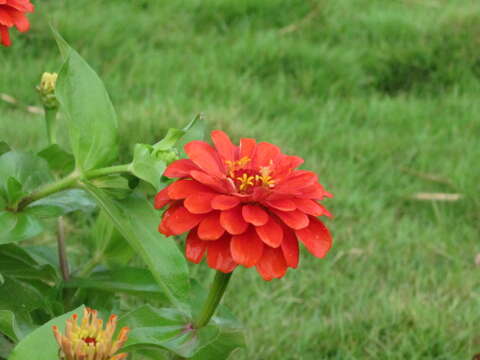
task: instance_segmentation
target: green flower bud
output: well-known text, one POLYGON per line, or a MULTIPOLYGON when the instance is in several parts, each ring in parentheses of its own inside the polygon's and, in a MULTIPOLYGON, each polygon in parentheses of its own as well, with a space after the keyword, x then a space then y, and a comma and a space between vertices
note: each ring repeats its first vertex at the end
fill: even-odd
POLYGON ((42 103, 45 109, 57 109, 59 104, 57 99, 55 95, 55 91, 56 83, 58 75, 55 73, 51 73, 45 72, 42 76, 40 84, 37 88, 39 92, 42 103))

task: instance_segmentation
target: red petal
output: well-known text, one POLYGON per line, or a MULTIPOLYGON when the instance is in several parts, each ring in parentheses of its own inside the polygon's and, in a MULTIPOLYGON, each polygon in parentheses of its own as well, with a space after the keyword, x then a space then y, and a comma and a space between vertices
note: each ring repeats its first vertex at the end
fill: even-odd
POLYGON ((7 0, 8 6, 12 7, 19 11, 24 12, 32 12, 34 11, 34 7, 33 4, 30 3, 30 1, 22 0, 7 0))
POLYGON ((17 29, 21 32, 25 32, 29 30, 30 26, 30 24, 27 17, 22 12, 18 11, 11 11, 10 14, 13 19, 14 22, 17 29))
POLYGON ((248 231, 243 234, 239 235, 233 236, 230 244, 231 254, 235 262, 246 267, 251 267, 257 264, 261 257, 263 252, 264 245, 252 227, 248 231))
POLYGON ((210 189, 207 187, 194 180, 181 179, 171 184, 168 188, 168 196, 172 199, 178 200, 183 199, 187 197, 192 194, 200 192, 209 192, 210 189))
POLYGON ((10 12, 2 8, 0 8, 0 25, 3 25, 7 27, 11 27, 14 26, 14 22, 10 12))
POLYGON ((212 212, 200 222, 197 233, 199 238, 206 241, 215 240, 219 239, 224 233, 225 229, 221 226, 218 212, 212 212))
POLYGON ((248 225, 243 218, 242 213, 241 206, 234 207, 235 208, 221 212, 220 217, 220 222, 222 227, 229 233, 233 235, 238 235, 243 233, 248 229, 248 225))
POLYGON ((298 266, 299 256, 299 250, 298 241, 294 234, 292 230, 284 228, 284 237, 281 245, 281 249, 287 265, 292 268, 296 268, 298 266))
POLYGON ((166 228, 170 230, 173 235, 178 235, 190 230, 199 224, 198 223, 206 216, 205 215, 193 214, 188 211, 182 205, 173 209, 165 220, 165 224, 166 228))
POLYGON ((264 209, 257 205, 244 205, 242 209, 242 215, 245 221, 252 224, 256 226, 261 226, 266 224, 269 218, 268 214, 264 209))
POLYGON ((276 156, 280 154, 280 148, 275 145, 265 142, 261 142, 256 146, 256 150, 253 162, 254 166, 258 168, 261 167, 269 166, 271 162, 275 159, 276 156))
POLYGON ((184 204, 188 211, 195 214, 203 214, 208 213, 213 210, 211 204, 212 199, 217 195, 213 193, 198 192, 200 193, 195 193, 190 195, 185 199, 184 204))
POLYGON ((240 141, 240 151, 239 158, 247 157, 248 158, 252 159, 254 156, 256 148, 256 141, 255 139, 247 138, 242 138, 240 141))
POLYGON ((293 229, 303 229, 309 225, 309 220, 308 216, 304 213, 298 210, 291 211, 289 212, 285 212, 277 210, 272 210, 287 226, 293 229))
POLYGON ((207 261, 209 267, 223 272, 225 273, 229 273, 233 271, 237 265, 234 261, 231 255, 230 250, 230 236, 224 236, 220 239, 212 242, 208 242, 208 246, 207 261))
POLYGON ((185 250, 186 258, 190 261, 197 264, 201 261, 204 255, 207 248, 207 242, 201 240, 197 235, 196 230, 191 230, 188 235, 186 241, 186 248, 185 250))
POLYGON ((158 230, 161 233, 167 237, 171 236, 174 234, 170 231, 171 230, 167 228, 166 224, 167 222, 165 218, 163 218, 159 225, 158 230))
POLYGON ((188 159, 181 159, 175 161, 168 166, 163 175, 169 178, 181 178, 190 176, 190 171, 195 170, 199 170, 198 166, 195 165, 192 160, 188 159))
POLYGON ((298 239, 303 243, 310 253, 317 257, 322 258, 327 254, 330 249, 332 245, 332 238, 329 231, 321 221, 314 217, 310 217, 310 223, 308 227, 300 230, 296 230, 296 234, 298 239))
POLYGON ((227 134, 219 130, 215 130, 211 132, 211 137, 217 151, 224 160, 234 160, 237 149, 233 144, 227 134))
POLYGON ((1 42, 5 47, 11 46, 11 42, 8 29, 6 26, 0 25, 0 34, 1 42))
POLYGON ((174 234, 172 232, 168 227, 168 220, 174 212, 178 209, 180 205, 176 204, 172 204, 163 214, 162 219, 160 225, 159 223, 158 231, 168 237, 174 234))
POLYGON ((297 191, 310 185, 317 181, 317 177, 315 173, 310 171, 302 170, 297 170, 292 173, 292 175, 287 178, 276 186, 275 187, 275 192, 287 193, 291 193, 297 191))
POLYGON ((279 247, 282 242, 283 238, 283 230, 281 226, 271 217, 269 217, 269 221, 265 225, 256 227, 256 231, 259 236, 264 243, 271 247, 275 248, 279 247))
POLYGON ((303 163, 305 161, 301 158, 296 156, 290 156, 282 154, 275 159, 275 163, 274 178, 278 179, 282 179, 291 174, 292 171, 303 163))
POLYGON ((234 196, 222 195, 218 195, 213 199, 211 204, 212 208, 219 210, 228 210, 238 205, 240 202, 239 198, 238 198, 234 196))
POLYGON ((191 177, 195 179, 197 181, 220 192, 226 192, 227 190, 226 185, 220 180, 219 179, 205 173, 201 171, 195 171, 195 170, 190 172, 191 177))
POLYGON ((300 189, 299 193, 299 197, 304 198, 312 199, 321 200, 325 197, 329 197, 330 198, 334 196, 328 192, 324 189, 322 185, 317 182, 315 183, 310 185, 304 188, 300 189))
POLYGON ((256 267, 259 273, 263 279, 269 281, 275 278, 281 278, 286 274, 287 266, 286 262, 280 249, 274 249, 267 246, 264 249, 262 257, 256 267))
POLYGON ((184 149, 188 156, 196 165, 209 174, 219 177, 223 177, 225 173, 223 165, 221 162, 217 153, 208 143, 201 141, 196 140, 192 141, 185 145, 184 149))
POLYGON ((156 209, 160 209, 162 208, 171 201, 171 200, 168 195, 168 187, 166 187, 156 194, 154 201, 154 206, 156 209))
POLYGON ((296 199, 294 200, 296 204, 298 209, 309 215, 315 216, 320 216, 324 215, 331 216, 331 215, 323 206, 319 204, 315 201, 310 199, 296 199))
POLYGON ((296 209, 296 205, 295 205, 294 201, 287 199, 281 199, 277 200, 270 200, 266 202, 267 205, 273 208, 283 211, 292 211, 296 209))

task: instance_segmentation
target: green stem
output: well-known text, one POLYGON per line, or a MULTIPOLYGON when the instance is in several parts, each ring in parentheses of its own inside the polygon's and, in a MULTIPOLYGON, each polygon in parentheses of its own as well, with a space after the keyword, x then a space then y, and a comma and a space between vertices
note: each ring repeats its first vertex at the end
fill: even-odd
POLYGON ((201 310, 198 318, 194 323, 194 328, 200 328, 208 324, 211 318, 214 314, 221 300, 230 280, 232 273, 227 274, 217 271, 209 292, 207 299, 203 306, 201 310))
POLYGON ((95 255, 85 264, 85 265, 82 270, 78 273, 78 277, 82 278, 83 277, 87 277, 100 262, 101 262, 102 258, 102 254, 100 253, 95 255))
POLYGON ((66 177, 42 187, 30 194, 20 200, 17 207, 17 211, 20 211, 33 202, 43 198, 60 191, 74 187, 78 185, 79 180, 84 179, 90 179, 121 172, 129 172, 130 163, 123 165, 119 165, 87 171, 83 174, 76 170, 66 177))
POLYGON ((122 165, 117 165, 109 167, 91 170, 86 172, 85 174, 85 178, 89 179, 109 175, 116 173, 124 172, 128 172, 130 167, 130 164, 126 164, 122 165))
POLYGON ((46 185, 29 195, 21 199, 16 210, 20 211, 28 205, 33 202, 40 199, 48 196, 52 194, 74 186, 78 180, 78 175, 74 172, 68 176, 55 182, 46 185))
POLYGON ((57 113, 58 109, 56 107, 54 108, 49 108, 45 106, 45 108, 44 106, 46 126, 47 136, 50 146, 51 145, 56 143, 56 121, 57 113))

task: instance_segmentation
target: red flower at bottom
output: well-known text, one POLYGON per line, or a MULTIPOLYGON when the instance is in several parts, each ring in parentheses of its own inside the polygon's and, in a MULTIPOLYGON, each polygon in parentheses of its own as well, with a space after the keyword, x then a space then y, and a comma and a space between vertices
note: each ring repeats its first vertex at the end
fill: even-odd
POLYGON ((34 11, 34 6, 30 2, 30 0, 0 0, 0 41, 5 46, 10 46, 11 42, 9 32, 9 28, 14 26, 21 32, 29 31, 30 25, 25 13, 29 13, 34 11))
POLYGON ((257 143, 254 139, 242 138, 239 146, 235 146, 224 132, 216 130, 211 135, 215 148, 203 141, 193 141, 185 145, 185 151, 189 158, 173 162, 165 171, 165 177, 180 178, 158 193, 155 199, 155 208, 167 207, 158 230, 167 236, 178 235, 188 232, 186 243, 186 256, 189 261, 199 263, 206 253, 208 266, 228 274, 239 265, 255 268, 265 280, 284 277, 288 267, 297 268, 299 255, 298 241, 302 242, 309 252, 322 259, 331 248, 332 239, 328 229, 317 217, 330 214, 318 201, 331 196, 318 182, 314 172, 295 169, 304 162, 300 157, 284 155, 277 146, 264 142, 257 143))

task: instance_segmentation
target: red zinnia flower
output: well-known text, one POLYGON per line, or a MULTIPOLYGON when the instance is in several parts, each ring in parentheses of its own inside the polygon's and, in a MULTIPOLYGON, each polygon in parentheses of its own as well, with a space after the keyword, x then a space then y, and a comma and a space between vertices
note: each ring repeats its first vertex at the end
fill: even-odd
POLYGON ((29 31, 30 25, 25 13, 29 13, 34 11, 34 6, 30 2, 30 0, 0 0, 0 37, 1 43, 5 46, 10 46, 11 42, 8 29, 14 26, 21 32, 29 31))
POLYGON ((199 263, 207 251, 208 266, 228 274, 238 265, 249 267, 256 266, 257 270, 265 280, 284 277, 287 267, 297 268, 298 262, 298 239, 315 257, 323 258, 331 247, 332 239, 328 229, 317 217, 330 214, 318 201, 331 196, 318 182, 314 172, 295 169, 304 162, 300 157, 283 155, 277 146, 266 142, 256 143, 255 139, 244 138, 240 140, 240 146, 235 146, 224 132, 216 130, 211 135, 215 148, 202 141, 193 141, 185 145, 185 151, 189 158, 176 161, 169 165, 164 175, 170 178, 181 178, 158 193, 154 205, 158 209, 168 205, 158 230, 167 236, 189 232, 186 241, 186 256, 189 261, 199 263))

